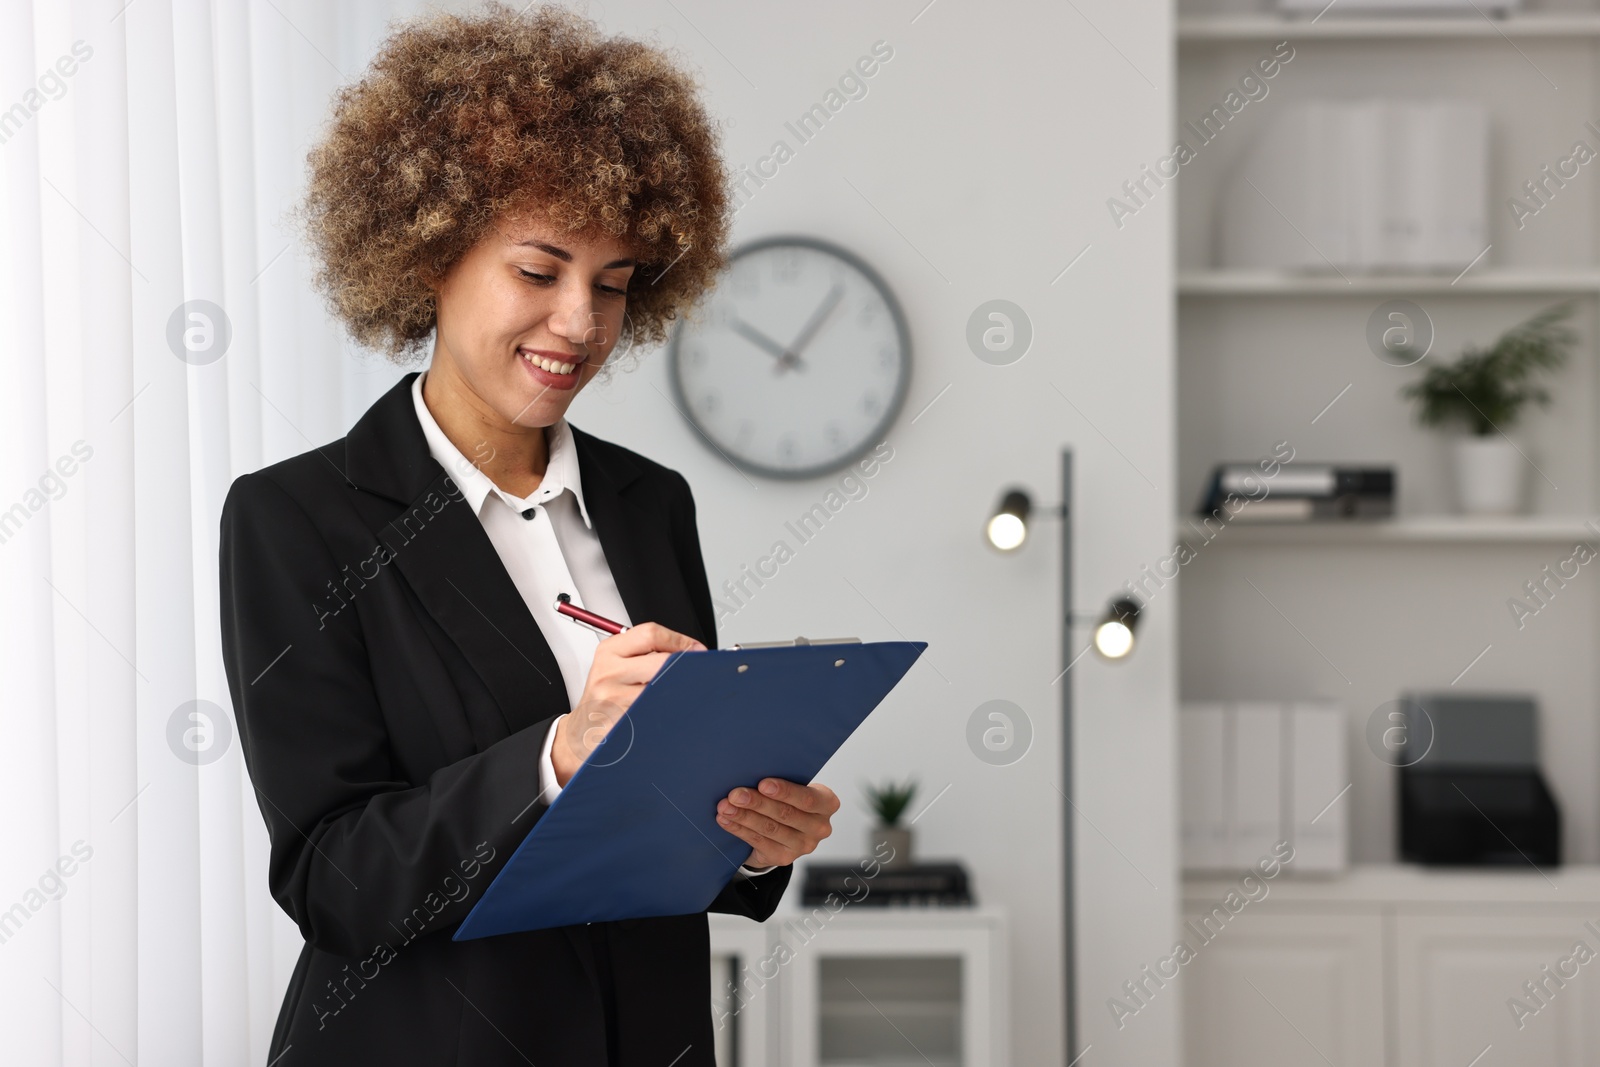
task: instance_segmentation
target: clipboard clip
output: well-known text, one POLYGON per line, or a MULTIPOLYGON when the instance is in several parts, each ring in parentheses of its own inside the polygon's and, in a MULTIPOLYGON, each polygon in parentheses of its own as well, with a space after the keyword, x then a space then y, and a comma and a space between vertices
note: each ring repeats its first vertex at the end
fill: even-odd
POLYGON ((791 640, 785 640, 762 642, 748 642, 731 645, 728 650, 733 651, 738 651, 761 648, 841 644, 861 644, 860 638, 854 637, 845 637, 821 639, 810 639, 803 637, 797 637, 791 640))

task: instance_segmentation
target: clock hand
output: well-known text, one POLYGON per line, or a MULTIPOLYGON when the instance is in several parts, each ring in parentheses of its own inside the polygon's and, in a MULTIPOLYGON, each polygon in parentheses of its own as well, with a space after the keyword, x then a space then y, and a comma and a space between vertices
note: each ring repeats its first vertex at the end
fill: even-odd
POLYGON ((843 294, 843 287, 836 282, 825 299, 802 328, 799 334, 792 343, 789 350, 795 362, 799 363, 799 353, 808 345, 827 317, 839 302, 843 294))
POLYGON ((779 362, 775 365, 775 372, 779 373, 791 366, 797 365, 798 361, 794 354, 784 348, 765 334, 736 316, 731 316, 729 322, 730 327, 749 341, 778 358, 779 362))
POLYGON ((787 353, 781 345, 737 316, 732 316, 729 323, 731 328, 759 347, 780 358, 786 357, 787 353))

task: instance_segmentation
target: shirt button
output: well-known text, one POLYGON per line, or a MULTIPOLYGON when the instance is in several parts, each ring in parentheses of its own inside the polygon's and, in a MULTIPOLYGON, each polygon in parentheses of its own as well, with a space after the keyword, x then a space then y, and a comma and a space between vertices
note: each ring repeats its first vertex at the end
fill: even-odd
POLYGON ((538 511, 537 507, 530 507, 522 512, 522 517, 526 520, 533 520, 536 516, 538 511))

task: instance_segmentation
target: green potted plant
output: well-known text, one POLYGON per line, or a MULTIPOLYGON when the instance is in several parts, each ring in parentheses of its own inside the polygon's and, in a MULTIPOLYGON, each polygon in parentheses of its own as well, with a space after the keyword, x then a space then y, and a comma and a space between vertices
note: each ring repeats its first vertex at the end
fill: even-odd
POLYGON ((1547 406, 1550 395, 1538 379, 1542 373, 1562 367, 1577 336, 1563 324, 1573 309, 1568 302, 1547 309, 1505 332, 1487 350, 1468 345, 1457 362, 1431 366, 1421 378, 1403 387, 1400 395, 1415 402, 1415 418, 1428 428, 1465 430, 1452 444, 1458 500, 1464 513, 1480 515, 1513 513, 1521 508, 1527 460, 1507 435, 1529 403, 1547 406))
POLYGON ((902 784, 888 782, 881 786, 866 785, 864 789, 869 807, 878 820, 869 834, 869 855, 881 855, 880 846, 887 844, 892 850, 892 858, 884 863, 884 867, 903 867, 912 863, 912 830, 901 826, 900 821, 908 809, 917 789, 916 780, 909 780, 902 784))

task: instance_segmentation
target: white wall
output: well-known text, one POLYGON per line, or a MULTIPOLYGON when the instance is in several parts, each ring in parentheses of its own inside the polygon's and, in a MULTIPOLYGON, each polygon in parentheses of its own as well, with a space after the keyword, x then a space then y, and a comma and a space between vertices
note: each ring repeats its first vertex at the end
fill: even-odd
MULTIPOLYGON (((894 460, 721 629, 723 642, 809 634, 928 640, 929 651, 898 690, 822 774, 847 804, 820 856, 860 856, 868 821, 857 799, 863 779, 915 773, 939 801, 915 824, 924 856, 959 856, 971 866, 982 902, 1005 906, 1012 919, 1013 1056, 1017 1064, 1066 1063, 1062 1055, 1060 714, 1059 527, 1047 522, 1019 555, 1003 559, 980 543, 981 524, 1005 484, 1027 484, 1041 505, 1057 502, 1061 447, 1077 450, 1078 610, 1093 611, 1142 565, 1166 553, 1173 484, 1170 197, 1117 230, 1104 204, 1121 183, 1166 151, 1173 88, 1167 4, 1082 0, 1075 6, 1009 1, 982 5, 899 3, 892 12, 831 0, 783 10, 745 3, 608 2, 606 28, 639 33, 658 26, 702 67, 712 109, 728 119, 725 153, 735 165, 765 155, 784 129, 880 38, 895 50, 861 99, 849 103, 737 215, 736 242, 785 231, 816 234, 850 247, 880 270, 902 300, 913 335, 915 370, 905 411, 889 435, 894 460), (982 364, 963 341, 968 314, 993 297, 1021 304, 1037 329, 1031 353, 1010 368, 982 364), (1036 730, 1031 752, 1008 768, 984 765, 966 747, 965 723, 977 705, 1001 697, 1022 706, 1036 730)), ((1076 666, 1081 1034, 1094 1064, 1176 1063, 1175 995, 1115 1030, 1104 1001, 1170 946, 1177 889, 1173 803, 1174 598, 1154 604, 1135 660, 1115 669, 1087 657, 1076 666)), ((832 481, 751 484, 698 442, 670 404, 664 352, 577 400, 572 421, 684 471, 694 488, 713 589, 786 535, 784 524, 819 500, 832 481)))

